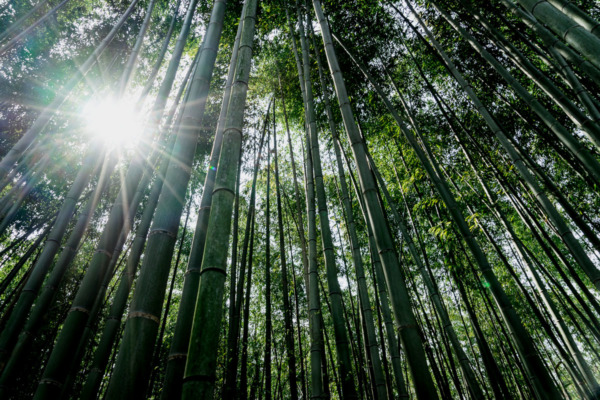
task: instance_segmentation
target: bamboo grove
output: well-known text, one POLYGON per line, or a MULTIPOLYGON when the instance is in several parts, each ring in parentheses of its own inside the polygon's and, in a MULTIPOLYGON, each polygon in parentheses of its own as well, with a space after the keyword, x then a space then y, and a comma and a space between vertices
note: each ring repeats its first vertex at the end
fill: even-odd
POLYGON ((161 0, 0 0, 0 398, 13 399, 409 399, 600 399, 600 4, 591 0, 161 0))

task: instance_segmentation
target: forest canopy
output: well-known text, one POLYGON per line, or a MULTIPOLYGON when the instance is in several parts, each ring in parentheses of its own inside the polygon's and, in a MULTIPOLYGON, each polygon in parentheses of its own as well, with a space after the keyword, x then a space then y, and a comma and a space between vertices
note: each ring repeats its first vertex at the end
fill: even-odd
POLYGON ((600 3, 593 0, 85 0, 0 0, 0 398, 5 399, 466 399, 600 399, 600 3))

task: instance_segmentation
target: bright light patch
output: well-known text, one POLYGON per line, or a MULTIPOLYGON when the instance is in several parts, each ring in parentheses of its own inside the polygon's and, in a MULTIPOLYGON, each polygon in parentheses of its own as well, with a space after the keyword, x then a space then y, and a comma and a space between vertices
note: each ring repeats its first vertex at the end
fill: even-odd
POLYGON ((108 98, 100 100, 92 100, 84 107, 83 114, 86 126, 86 130, 95 138, 99 139, 110 146, 117 146, 132 147, 139 139, 143 129, 143 122, 138 112, 136 112, 134 103, 124 100, 117 100, 108 98))

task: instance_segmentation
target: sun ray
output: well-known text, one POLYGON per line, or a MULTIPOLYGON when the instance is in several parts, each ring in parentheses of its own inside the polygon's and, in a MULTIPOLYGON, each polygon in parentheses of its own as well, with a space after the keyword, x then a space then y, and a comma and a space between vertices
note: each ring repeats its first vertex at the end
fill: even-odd
POLYGON ((84 106, 82 113, 87 133, 95 139, 98 139, 105 144, 112 147, 127 148, 132 148, 141 138, 144 126, 142 117, 136 110, 135 103, 126 99, 116 99, 109 97, 100 99, 93 99, 84 106))

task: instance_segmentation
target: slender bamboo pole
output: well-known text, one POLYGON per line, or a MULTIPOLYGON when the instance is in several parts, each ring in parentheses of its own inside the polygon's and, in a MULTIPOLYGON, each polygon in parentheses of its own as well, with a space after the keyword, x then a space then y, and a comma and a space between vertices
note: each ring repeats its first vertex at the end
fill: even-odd
POLYGON ((396 323, 399 328, 409 363, 417 395, 423 398, 434 399, 439 398, 427 366, 422 340, 417 329, 415 318, 411 309, 408 294, 404 280, 400 274, 399 261, 395 252, 393 241, 385 223, 385 217, 377 198, 375 182, 368 165, 365 145, 361 138, 355 121, 346 89, 333 44, 329 27, 322 10, 320 0, 313 0, 313 5, 321 30, 327 58, 333 78, 341 112, 349 141, 351 145, 359 176, 361 192, 369 218, 372 223, 375 238, 383 266, 389 293, 394 311, 396 323))
POLYGON ((304 86, 305 90, 305 117, 308 129, 307 145, 310 149, 312 161, 312 169, 307 168, 307 174, 314 174, 314 180, 319 219, 319 224, 330 300, 332 307, 332 317, 334 329, 335 346, 338 363, 339 373, 342 385, 342 393, 345 398, 356 398, 357 396, 351 362, 348 335, 343 319, 342 304, 342 294, 337 275, 337 270, 326 199, 320 153, 312 85, 310 77, 310 65, 308 44, 305 33, 300 11, 298 6, 298 13, 300 40, 302 53, 304 86))
POLYGON ((217 345, 219 337, 222 311, 222 302, 226 272, 226 264, 231 228, 231 221, 236 173, 240 157, 244 114, 252 56, 256 17, 257 0, 248 0, 241 37, 235 82, 232 87, 230 105, 228 109, 223 137, 223 144, 219 159, 207 232, 207 237, 202 262, 200 283, 190 338, 190 343, 185 371, 182 398, 211 397, 214 390, 214 382, 217 354, 214 350, 217 345))
POLYGON ((237 62, 240 39, 243 23, 243 16, 248 3, 244 2, 242 16, 238 24, 237 32, 233 47, 222 103, 209 162, 209 168, 206 174, 196 225, 192 242, 192 246, 188 261, 174 334, 171 342, 161 397, 162 400, 180 397, 183 377, 195 304, 200 277, 200 270, 206 238, 218 161, 223 141, 223 133, 225 125, 225 119, 229 105, 232 86, 237 62))
POLYGON ((133 296, 113 376, 107 390, 107 396, 113 398, 128 398, 143 397, 149 376, 152 352, 158 331, 158 324, 165 293, 171 261, 184 204, 184 199, 191 173, 191 168, 200 134, 211 80, 221 36, 226 5, 226 0, 215 0, 211 15, 201 48, 197 67, 193 75, 189 90, 189 96, 184 107, 171 158, 164 180, 168 184, 162 192, 157 205, 154 220, 148 238, 148 242, 143 263, 133 296), (128 375, 128 379, 121 378, 128 375))
POLYGON ((292 320, 292 311, 289 297, 288 268, 286 256, 285 241, 285 233, 283 227, 283 217, 281 195, 280 173, 278 159, 278 154, 277 135, 275 131, 275 105, 273 112, 274 146, 274 161, 278 224, 281 271, 281 291, 283 300, 285 332, 284 337, 286 348, 287 364, 290 389, 290 399, 294 400, 298 400, 298 389, 296 379, 297 370, 296 367, 296 360, 294 342, 294 330, 292 320))

